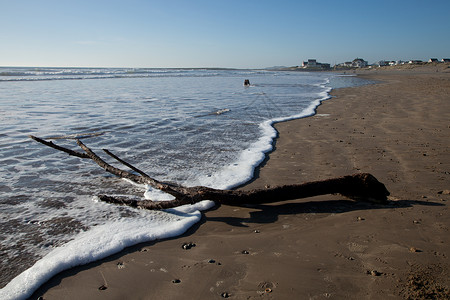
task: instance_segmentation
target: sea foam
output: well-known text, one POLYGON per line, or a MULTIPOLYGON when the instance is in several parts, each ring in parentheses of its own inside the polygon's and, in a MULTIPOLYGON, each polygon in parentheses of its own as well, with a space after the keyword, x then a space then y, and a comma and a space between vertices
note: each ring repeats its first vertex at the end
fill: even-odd
POLYGON ((42 284, 58 273, 65 270, 101 259, 118 252, 129 246, 158 239, 168 238, 180 235, 201 219, 201 210, 210 209, 215 203, 211 201, 203 201, 193 205, 189 205, 158 212, 149 212, 142 210, 139 217, 127 221, 118 220, 99 225, 77 235, 75 239, 55 249, 38 261, 31 267, 16 277, 0 291, 0 299, 27 299, 42 284))

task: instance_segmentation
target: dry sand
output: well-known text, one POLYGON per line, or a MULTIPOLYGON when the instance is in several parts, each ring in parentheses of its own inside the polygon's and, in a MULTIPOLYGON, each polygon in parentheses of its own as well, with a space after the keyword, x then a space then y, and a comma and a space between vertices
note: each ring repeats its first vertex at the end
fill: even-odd
POLYGON ((136 246, 104 260, 64 272, 49 281, 31 298, 58 299, 221 299, 225 297, 236 299, 391 299, 411 298, 448 299, 450 286, 449 256, 450 240, 450 217, 448 207, 450 184, 450 68, 433 66, 410 70, 365 71, 361 76, 383 82, 375 85, 334 90, 333 99, 323 103, 314 117, 276 124, 279 135, 275 149, 257 172, 257 178, 243 189, 303 182, 362 172, 370 172, 386 185, 391 194, 389 205, 376 205, 356 203, 338 195, 331 195, 251 207, 221 207, 205 212, 203 220, 181 237, 136 246), (194 242, 195 246, 188 250, 181 249, 184 242, 194 242))

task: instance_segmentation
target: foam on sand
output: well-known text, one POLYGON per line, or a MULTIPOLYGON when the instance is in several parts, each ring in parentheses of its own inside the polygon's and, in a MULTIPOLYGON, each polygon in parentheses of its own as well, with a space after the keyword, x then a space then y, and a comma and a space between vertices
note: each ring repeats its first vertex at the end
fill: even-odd
POLYGON ((139 218, 112 221, 102 225, 96 226, 85 232, 80 233, 75 239, 55 249, 6 285, 0 292, 0 299, 25 299, 31 296, 36 289, 55 275, 65 270, 101 259, 118 252, 129 246, 158 239, 168 238, 180 235, 201 219, 201 210, 210 209, 215 203, 211 201, 204 201, 193 205, 189 205, 163 211, 150 211, 141 210, 139 218))

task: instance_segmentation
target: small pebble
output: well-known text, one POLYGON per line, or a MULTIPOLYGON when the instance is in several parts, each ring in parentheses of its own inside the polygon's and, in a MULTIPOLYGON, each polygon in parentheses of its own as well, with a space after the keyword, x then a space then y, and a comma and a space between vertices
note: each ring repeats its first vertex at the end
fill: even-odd
POLYGON ((260 231, 256 229, 255 228, 254 233, 260 233, 260 231))
POLYGON ((196 244, 192 242, 188 242, 190 243, 183 243, 182 248, 185 250, 191 249, 191 248, 196 246, 196 244))
POLYGON ((172 283, 181 283, 181 280, 179 279, 176 279, 172 280, 172 283))
POLYGON ((249 254, 249 251, 245 250, 244 250, 240 253, 245 254, 249 254))
POLYGON ((414 220, 413 223, 416 224, 420 224, 420 221, 416 220, 414 220))
POLYGON ((361 221, 365 220, 365 219, 359 216, 357 217, 357 221, 361 221))
POLYGON ((102 290, 106 290, 107 288, 107 286, 106 285, 102 285, 97 289, 102 290))
POLYGON ((230 296, 230 294, 226 292, 223 292, 221 295, 222 298, 229 298, 230 296))
POLYGON ((266 288, 265 291, 265 293, 271 293, 272 291, 272 289, 270 288, 266 288))
POLYGON ((215 260, 214 259, 210 259, 209 261, 208 259, 208 263, 215 263, 215 260))
POLYGON ((379 276, 383 273, 376 271, 378 270, 374 270, 370 271, 370 274, 373 276, 379 276))

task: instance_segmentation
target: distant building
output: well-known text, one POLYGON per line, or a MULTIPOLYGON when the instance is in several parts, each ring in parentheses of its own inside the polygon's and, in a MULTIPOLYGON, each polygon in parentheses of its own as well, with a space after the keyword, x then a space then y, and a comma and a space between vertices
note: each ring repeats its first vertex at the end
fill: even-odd
POLYGON ((407 62, 410 64, 419 64, 423 62, 420 60, 411 60, 407 62))
POLYGON ((368 66, 368 62, 360 58, 357 58, 352 61, 352 67, 359 68, 363 68, 368 66))
POLYGON ((442 58, 441 62, 446 63, 450 62, 450 59, 448 58, 442 58))
POLYGON ((326 63, 320 63, 315 59, 308 59, 308 61, 303 61, 302 66, 302 68, 307 69, 319 70, 330 69, 330 64, 326 63))
POLYGON ((302 66, 304 68, 314 68, 317 66, 317 62, 316 59, 308 59, 308 61, 303 61, 302 66))
POLYGON ((368 62, 360 58, 357 58, 352 61, 348 61, 343 63, 338 64, 337 67, 344 68, 363 68, 368 66, 369 65, 368 62))
POLYGON ((349 68, 353 67, 353 63, 351 62, 345 62, 344 61, 343 66, 349 68))
POLYGON ((389 65, 389 62, 384 60, 382 60, 378 61, 375 65, 377 65, 379 67, 385 66, 389 65))
POLYGON ((428 62, 430 63, 437 62, 438 62, 438 59, 436 58, 430 58, 428 62))

